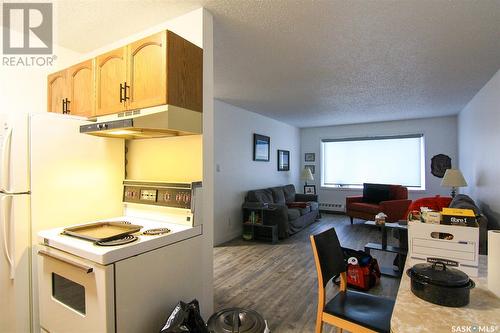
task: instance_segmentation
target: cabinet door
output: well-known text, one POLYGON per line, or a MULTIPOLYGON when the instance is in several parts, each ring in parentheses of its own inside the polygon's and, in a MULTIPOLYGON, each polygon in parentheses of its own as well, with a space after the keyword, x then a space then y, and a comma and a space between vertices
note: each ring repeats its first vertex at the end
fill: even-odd
POLYGON ((104 54, 97 57, 95 65, 96 69, 96 108, 95 113, 97 116, 119 112, 125 110, 125 104, 122 98, 122 93, 120 90, 120 84, 124 84, 126 80, 126 47, 123 47, 104 54))
POLYGON ((174 105, 195 111, 202 112, 203 70, 203 50, 190 42, 170 31, 167 31, 167 44, 168 49, 167 58, 168 65, 167 72, 168 77, 167 84, 168 89, 167 104, 174 105))
POLYGON ((127 85, 131 86, 127 90, 127 109, 135 109, 149 107, 164 104, 166 103, 166 83, 167 79, 166 58, 167 54, 166 47, 166 32, 164 31, 127 45, 128 47, 128 74, 127 85))
POLYGON ((49 75, 47 84, 48 92, 48 103, 47 108, 48 112, 63 113, 63 99, 66 98, 66 71, 64 70, 49 75))
POLYGON ((94 100, 94 88, 93 65, 93 60, 89 60, 70 67, 67 71, 67 76, 69 92, 68 95, 69 102, 67 108, 70 114, 88 117, 94 116, 94 109, 95 105, 94 100))

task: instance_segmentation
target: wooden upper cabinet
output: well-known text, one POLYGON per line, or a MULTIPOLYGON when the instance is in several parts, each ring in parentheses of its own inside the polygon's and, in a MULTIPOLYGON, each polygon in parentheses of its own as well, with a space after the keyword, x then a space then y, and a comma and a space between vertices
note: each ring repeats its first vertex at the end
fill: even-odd
POLYGON ((163 31, 96 57, 95 59, 89 60, 48 76, 48 111, 52 112, 67 113, 89 117, 98 116, 167 104, 195 111, 202 112, 202 91, 203 53, 202 49, 170 31, 163 31))
POLYGON ((47 110, 50 112, 63 113, 63 101, 67 94, 66 77, 66 71, 64 70, 49 75, 47 83, 48 87, 48 101, 47 110))
POLYGON ((68 68, 67 73, 67 78, 69 90, 69 99, 66 107, 68 112, 74 115, 90 117, 94 115, 94 82, 93 59, 86 61, 68 68))
POLYGON ((167 104, 175 105, 190 110, 202 112, 203 72, 203 50, 197 46, 193 44, 172 32, 167 31, 167 104))
POLYGON ((96 106, 95 115, 97 116, 109 114, 125 110, 124 95, 125 91, 120 87, 123 87, 126 81, 127 65, 127 61, 126 57, 127 51, 127 47, 123 47, 98 56, 96 59, 95 68, 96 84, 96 106))
POLYGON ((135 109, 166 104, 167 94, 167 68, 166 61, 167 53, 166 32, 164 31, 132 43, 128 45, 128 62, 127 85, 131 87, 127 89, 127 109, 135 109))
POLYGON ((164 31, 127 45, 128 52, 127 93, 126 109, 131 110, 150 107, 165 104, 169 104, 196 111, 202 112, 202 70, 203 56, 202 49, 170 31, 164 31))

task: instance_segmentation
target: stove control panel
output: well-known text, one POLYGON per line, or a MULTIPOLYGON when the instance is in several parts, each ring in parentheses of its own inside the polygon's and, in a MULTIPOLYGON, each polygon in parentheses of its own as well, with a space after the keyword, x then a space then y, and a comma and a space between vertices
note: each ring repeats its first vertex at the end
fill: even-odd
POLYGON ((124 188, 123 201, 126 202, 147 204, 165 206, 178 208, 191 209, 192 193, 192 188, 187 184, 175 184, 176 186, 169 187, 165 186, 160 186, 156 187, 153 183, 152 185, 140 183, 136 185, 125 185, 124 188))

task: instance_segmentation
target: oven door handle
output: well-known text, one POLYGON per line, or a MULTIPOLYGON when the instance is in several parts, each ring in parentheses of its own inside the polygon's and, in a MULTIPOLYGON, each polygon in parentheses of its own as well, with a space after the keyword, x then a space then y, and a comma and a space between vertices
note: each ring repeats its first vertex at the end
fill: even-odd
POLYGON ((92 272, 93 272, 93 268, 89 266, 72 261, 60 256, 47 252, 49 251, 42 250, 38 250, 38 255, 51 258, 55 260, 60 261, 75 267, 84 271, 88 274, 92 272))

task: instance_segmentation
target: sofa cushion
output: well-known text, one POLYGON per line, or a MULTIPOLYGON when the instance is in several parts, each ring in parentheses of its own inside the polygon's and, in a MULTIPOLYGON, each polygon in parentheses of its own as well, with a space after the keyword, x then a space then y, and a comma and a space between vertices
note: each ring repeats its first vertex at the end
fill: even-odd
POLYGON ((247 201, 252 202, 269 203, 273 203, 273 197, 272 193, 270 189, 261 189, 259 190, 253 190, 248 192, 247 197, 247 201))
POLYGON ((295 188, 293 184, 291 184, 283 186, 283 189, 286 203, 294 202, 295 200, 295 195, 296 193, 295 188))
POLYGON ((376 204, 371 203, 359 202, 355 202, 357 203, 352 203, 350 206, 351 210, 357 211, 361 211, 365 213, 372 213, 375 215, 379 213, 380 211, 380 206, 376 204))
POLYGON ((317 202, 312 201, 308 202, 308 203, 310 207, 311 211, 319 210, 319 203, 317 202))
POLYGON ((283 187, 279 186, 281 187, 274 187, 270 189, 272 193, 273 197, 274 203, 279 204, 285 204, 285 195, 283 189, 283 187))
POLYGON ((289 209, 288 210, 288 220, 291 221, 295 220, 301 216, 301 214, 300 209, 296 208, 291 208, 289 209))
POLYGON ((373 203, 377 204, 382 201, 391 200, 390 185, 378 184, 371 184, 365 183, 363 187, 363 202, 369 203, 373 203))
POLYGON ((303 208, 298 208, 300 211, 301 216, 309 213, 310 211, 311 213, 311 209, 310 206, 307 206, 303 208))

